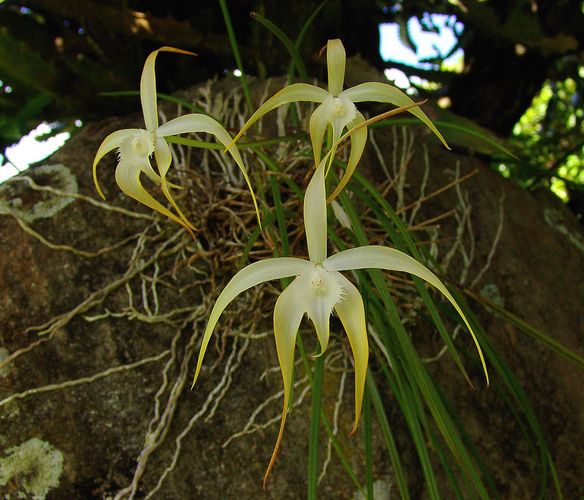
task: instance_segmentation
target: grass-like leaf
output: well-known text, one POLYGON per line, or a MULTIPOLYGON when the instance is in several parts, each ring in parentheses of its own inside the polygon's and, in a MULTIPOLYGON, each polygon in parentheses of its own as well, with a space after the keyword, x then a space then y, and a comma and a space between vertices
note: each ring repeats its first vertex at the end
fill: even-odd
POLYGON ((268 19, 256 12, 251 12, 250 16, 259 22, 271 32, 274 36, 280 40, 285 47, 291 57, 293 63, 296 67, 301 80, 305 81, 308 77, 304 63, 298 52, 297 48, 290 38, 278 27, 268 19))
POLYGON ((237 67, 241 73, 240 79, 245 98, 251 114, 253 107, 253 103, 247 80, 245 69, 242 61, 236 36, 233 27, 226 0, 219 0, 219 3, 226 27, 228 36, 237 67))

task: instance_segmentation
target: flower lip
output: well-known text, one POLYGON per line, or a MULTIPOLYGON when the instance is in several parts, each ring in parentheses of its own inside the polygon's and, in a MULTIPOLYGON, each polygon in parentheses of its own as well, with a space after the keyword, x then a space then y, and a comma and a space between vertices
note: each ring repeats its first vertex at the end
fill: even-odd
POLYGON ((153 134, 145 130, 141 129, 131 134, 124 139, 119 148, 119 154, 120 160, 130 161, 135 160, 143 160, 151 156, 155 149, 153 134))
POLYGON ((342 94, 338 96, 329 95, 323 102, 323 105, 327 111, 327 114, 331 122, 337 122, 340 130, 353 121, 357 113, 356 105, 347 97, 342 94))
POLYGON ((332 113, 335 118, 340 118, 349 117, 353 120, 356 109, 354 104, 350 100, 343 96, 339 97, 334 97, 333 104, 333 109, 332 113))
POLYGON ((303 274, 300 279, 304 279, 308 290, 314 294, 312 299, 325 300, 331 309, 336 304, 341 301, 344 293, 343 287, 336 275, 338 273, 329 271, 319 264, 315 264, 303 274))

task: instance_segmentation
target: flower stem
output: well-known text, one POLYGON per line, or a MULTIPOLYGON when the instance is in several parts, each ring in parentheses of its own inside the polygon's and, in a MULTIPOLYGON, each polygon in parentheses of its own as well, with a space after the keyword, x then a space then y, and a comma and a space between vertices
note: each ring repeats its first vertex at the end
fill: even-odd
POLYGON ((364 416, 363 414, 364 428, 364 443, 366 463, 366 477, 367 499, 374 499, 373 484, 373 458, 372 435, 372 424, 371 415, 370 396, 368 391, 365 391, 364 395, 363 406, 364 416))
POLYGON ((321 409, 321 404, 322 388, 324 368, 324 356, 319 356, 315 361, 315 367, 313 373, 311 422, 310 426, 309 445, 308 472, 308 500, 317 500, 318 467, 318 440, 321 409))

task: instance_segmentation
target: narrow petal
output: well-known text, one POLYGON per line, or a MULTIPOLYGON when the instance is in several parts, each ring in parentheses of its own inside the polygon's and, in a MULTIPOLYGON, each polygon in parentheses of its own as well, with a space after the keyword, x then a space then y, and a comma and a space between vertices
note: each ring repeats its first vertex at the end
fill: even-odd
POLYGON ((115 149, 120 147, 124 140, 130 136, 139 132, 139 129, 122 129, 114 132, 108 135, 103 141, 99 147, 93 162, 93 178, 96 189, 101 197, 105 200, 105 197, 98 182, 96 167, 100 160, 108 153, 115 149))
MULTIPOLYGON (((353 87, 344 91, 342 94, 354 102, 360 102, 367 101, 391 103, 397 106, 406 106, 414 104, 413 100, 400 90, 388 84, 373 82, 368 82, 353 87)), ((417 105, 407 110, 426 124, 446 147, 450 149, 444 138, 428 117, 417 105)))
POLYGON ((248 120, 234 139, 228 148, 229 149, 252 125, 266 114, 279 106, 293 102, 303 101, 308 102, 321 102, 329 95, 327 91, 313 85, 301 83, 297 83, 288 86, 278 92, 257 109, 257 110, 248 120))
POLYGON ((264 282, 296 275, 299 275, 308 268, 312 268, 310 262, 301 259, 286 257, 274 258, 256 262, 249 265, 238 272, 229 282, 219 296, 211 312, 207 326, 204 333, 193 382, 193 386, 196 383, 207 347, 214 329, 224 309, 242 292, 252 287, 264 282))
POLYGON ((196 229, 194 225, 189 221, 175 201, 170 192, 171 187, 179 188, 181 187, 170 183, 165 179, 172 160, 172 155, 169 146, 163 137, 157 137, 155 144, 155 156, 160 176, 159 182, 160 182, 163 193, 166 198, 176 211, 184 224, 188 226, 192 229, 196 229))
POLYGON ((294 363, 295 343, 297 333, 304 313, 305 293, 302 280, 297 277, 281 294, 277 300, 274 310, 274 331, 276 343, 276 347, 284 385, 284 406, 288 408, 289 398, 291 393, 294 363))
POLYGON ((264 486, 275 462, 283 435, 292 387, 294 365, 296 336, 304 313, 303 305, 304 301, 304 294, 302 284, 297 279, 286 288, 279 297, 276 302, 273 321, 277 352, 283 380, 284 390, 284 400, 280 426, 276 442, 267 468, 264 477, 264 486))
MULTIPOLYGON (((367 128, 363 127, 351 134, 351 148, 346 170, 338 185, 329 197, 327 201, 329 202, 335 199, 345 186, 350 179, 363 153, 367 139, 367 128)), ((350 129, 365 121, 364 115, 357 111, 355 119, 347 126, 350 129)))
POLYGON ((315 109, 310 118, 309 128, 311 141, 314 155, 314 160, 316 166, 320 163, 321 159, 322 146, 329 122, 330 114, 328 109, 323 102, 315 109))
POLYGON ((340 39, 334 39, 332 40, 328 40, 327 47, 327 59, 328 81, 328 87, 329 91, 333 96, 337 96, 342 92, 343 88, 345 72, 346 54, 344 47, 340 39))
MULTIPOLYGON (((161 178, 151 166, 149 158, 143 158, 139 165, 142 172, 146 174, 149 179, 156 184, 161 184, 162 181, 161 178)), ((123 163, 123 159, 119 161, 123 163)))
POLYGON ((306 190, 304 201, 304 219, 306 236, 310 261, 316 264, 320 264, 326 259, 327 251, 327 226, 326 199, 324 175, 324 171, 326 160, 326 156, 316 170, 306 190))
POLYGON ((479 354, 488 385, 489 378, 484 357, 478 341, 464 313, 446 287, 435 274, 412 257, 398 250, 381 246, 364 246, 343 251, 327 259, 323 264, 324 268, 331 271, 340 271, 354 269, 376 268, 394 271, 402 271, 415 275, 431 284, 439 290, 450 302, 462 318, 469 330, 479 354))
POLYGON ((164 138, 158 136, 155 141, 155 153, 154 151, 157 166, 161 178, 165 178, 166 175, 170 167, 172 160, 172 156, 170 148, 164 138))
MULTIPOLYGON (((158 135, 164 137, 177 134, 203 132, 213 134, 226 148, 231 144, 232 139, 229 133, 215 120, 207 115, 199 114, 190 114, 178 117, 162 125, 157 131, 158 135)), ((259 209, 253 188, 239 151, 235 146, 228 150, 241 171, 252 197, 258 220, 261 226, 259 209)))
POLYGON ((191 229, 178 217, 160 203, 146 191, 140 180, 140 174, 142 170, 139 165, 133 165, 127 162, 120 162, 115 173, 116 182, 122 191, 129 196, 152 209, 164 215, 187 229, 192 234, 191 229))
POLYGON ((195 55, 194 53, 166 46, 152 52, 146 60, 141 77, 140 88, 140 94, 145 124, 148 131, 154 131, 158 126, 158 119, 155 72, 155 63, 156 57, 159 52, 173 52, 188 55, 195 55))
POLYGON ((344 327, 350 343, 354 358, 355 374, 355 418, 352 433, 356 432, 360 417, 369 356, 368 343, 363 300, 359 291, 346 277, 338 273, 339 279, 343 287, 344 293, 342 301, 335 306, 335 310, 339 317, 344 327))

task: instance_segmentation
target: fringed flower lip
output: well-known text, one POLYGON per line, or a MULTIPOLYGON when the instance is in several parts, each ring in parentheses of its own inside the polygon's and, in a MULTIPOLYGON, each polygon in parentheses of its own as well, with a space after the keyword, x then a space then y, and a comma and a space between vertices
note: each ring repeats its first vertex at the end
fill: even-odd
MULTIPOLYGON (((443 137, 429 118, 414 102, 409 96, 394 86, 378 82, 368 82, 343 90, 345 76, 346 54, 343 44, 339 39, 328 40, 326 47, 328 79, 328 90, 310 84, 300 83, 289 85, 264 102, 248 120, 234 139, 233 144, 257 121, 267 113, 285 104, 302 101, 320 103, 310 117, 309 129, 314 155, 315 166, 320 163, 323 140, 329 125, 332 129, 332 139, 335 144, 345 128, 351 129, 366 120, 354 104, 366 101, 388 103, 403 108, 395 111, 408 111, 427 125, 445 146, 450 149, 443 137)), ((363 153, 367 138, 367 128, 363 127, 351 136, 351 147, 346 170, 338 185, 330 196, 329 201, 335 198, 341 191, 349 180, 363 153)))
MULTIPOLYGON (((203 114, 189 114, 177 117, 160 126, 158 120, 155 67, 156 58, 159 52, 170 52, 189 55, 196 55, 191 52, 166 46, 152 52, 145 61, 140 84, 140 93, 145 129, 126 129, 115 131, 106 137, 97 151, 93 164, 93 177, 96 189, 101 197, 105 199, 97 178, 97 165, 104 156, 113 150, 118 149, 118 163, 115 174, 116 181, 121 190, 127 195, 185 227, 191 233, 195 229, 181 210, 171 195, 170 188, 181 188, 165 180, 172 161, 172 155, 165 137, 188 133, 210 133, 226 147, 232 142, 232 137, 215 119, 203 114), (143 173, 156 184, 160 185, 163 193, 175 212, 171 211, 152 196, 144 187, 139 177, 143 173), (150 162, 153 153, 158 171, 154 170, 150 162)), ((255 195, 242 159, 237 147, 228 150, 241 171, 250 191, 259 221, 259 211, 255 195)))
POLYGON ((325 180, 326 156, 316 170, 306 190, 304 201, 304 222, 309 256, 309 260, 289 257, 272 258, 253 263, 238 272, 229 282, 219 296, 212 310, 203 337, 193 382, 193 387, 199 376, 204 356, 212 334, 223 311, 241 292, 264 282, 294 276, 294 280, 281 294, 275 304, 273 320, 276 347, 284 385, 284 397, 281 423, 276 443, 264 479, 265 485, 275 460, 282 437, 292 388, 296 338, 302 317, 306 313, 314 324, 322 354, 326 350, 329 338, 329 322, 332 311, 336 312, 344 327, 353 353, 355 370, 355 417, 352 432, 356 430, 360 417, 368 360, 368 344, 363 300, 358 290, 340 271, 370 268, 408 272, 432 284, 451 302, 469 329, 478 351, 488 384, 488 375, 482 351, 469 323, 453 297, 438 277, 423 265, 410 256, 396 249, 380 246, 365 246, 346 250, 327 258, 327 222, 325 180))

